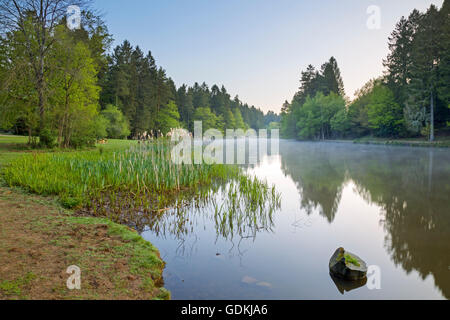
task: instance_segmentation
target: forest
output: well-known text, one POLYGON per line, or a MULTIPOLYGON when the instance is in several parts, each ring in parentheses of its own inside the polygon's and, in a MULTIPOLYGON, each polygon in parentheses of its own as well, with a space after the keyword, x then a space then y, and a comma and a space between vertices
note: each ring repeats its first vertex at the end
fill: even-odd
POLYGON ((276 126, 280 119, 273 111, 265 115, 260 109, 240 101, 237 95, 233 99, 224 86, 194 83, 191 87, 184 84, 178 88, 162 67, 157 65, 151 52, 146 53, 126 40, 111 50, 113 38, 101 17, 89 9, 90 1, 47 1, 48 8, 44 11, 34 10, 33 2, 21 1, 0 1, 1 34, 0 43, 0 130, 28 136, 30 144, 34 146, 67 148, 92 145, 100 138, 137 138, 147 135, 164 135, 173 128, 192 129, 194 120, 203 121, 203 129, 216 128, 220 130, 240 128, 252 128, 257 129, 276 126), (66 19, 66 8, 70 5, 77 5, 82 8, 80 28, 70 29, 66 19))
POLYGON ((450 11, 450 1, 445 1, 440 10, 433 5, 424 13, 414 9, 408 17, 402 17, 389 38, 389 54, 383 62, 385 69, 383 76, 369 81, 355 93, 355 99, 351 102, 345 94, 344 85, 336 59, 332 57, 317 70, 311 64, 301 74, 300 87, 290 103, 286 101, 283 105, 281 116, 281 132, 284 137, 306 140, 353 138, 368 136, 392 138, 417 137, 426 137, 432 142, 437 134, 447 134, 450 126, 450 22, 448 18, 450 11))
POLYGON ((139 46, 126 41, 112 49, 113 38, 101 17, 89 9, 89 1, 48 1, 49 10, 39 13, 25 1, 4 1, 0 2, 1 31, 0 50, 0 131, 29 136, 30 145, 36 146, 69 148, 90 145, 103 138, 124 138, 135 139, 147 134, 164 135, 173 128, 184 128, 192 131, 194 121, 203 121, 203 129, 216 128, 222 130, 240 128, 280 128, 282 137, 304 140, 351 139, 368 136, 392 138, 423 137, 433 141, 436 135, 448 135, 450 127, 450 49, 449 0, 439 9, 433 5, 425 12, 412 11, 408 17, 402 17, 388 39, 389 54, 383 62, 386 71, 381 77, 369 80, 356 94, 352 101, 347 97, 337 60, 333 56, 319 68, 310 65, 301 73, 299 89, 290 102, 284 102, 280 116, 270 110, 266 115, 258 108, 241 101, 238 96, 232 97, 224 86, 195 83, 190 86, 183 84, 178 87, 162 67, 158 66, 151 52, 144 53, 139 46), (75 3, 83 9, 80 29, 69 29, 66 19, 66 7, 75 3))

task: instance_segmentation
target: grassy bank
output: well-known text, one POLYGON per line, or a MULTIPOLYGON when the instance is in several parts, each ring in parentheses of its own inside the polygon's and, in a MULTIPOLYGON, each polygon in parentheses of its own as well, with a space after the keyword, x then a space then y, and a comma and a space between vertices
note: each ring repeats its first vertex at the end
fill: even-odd
POLYGON ((371 137, 364 137, 357 139, 353 140, 353 143, 365 144, 388 145, 393 145, 415 147, 429 147, 446 148, 450 147, 450 137, 437 137, 434 142, 427 141, 422 138, 416 138, 394 139, 390 139, 371 137))
POLYGON ((240 191, 249 198, 257 201, 257 197, 272 194, 272 190, 247 176, 236 166, 208 164, 194 165, 176 165, 170 160, 171 146, 169 142, 159 140, 153 143, 137 145, 131 142, 126 149, 117 141, 107 148, 101 146, 98 150, 63 153, 35 153, 22 156, 9 165, 4 167, 2 171, 4 181, 11 187, 17 186, 33 193, 49 196, 57 196, 61 204, 67 208, 81 209, 93 216, 107 217, 117 222, 127 221, 137 213, 146 215, 159 212, 175 205, 180 194, 188 194, 202 186, 209 186, 215 183, 234 180, 244 187, 240 191))
MULTIPOLYGON (((45 197, 28 193, 25 189, 12 188, 1 181, 4 186, 0 187, 0 262, 0 299, 170 299, 170 293, 164 289, 162 275, 164 263, 159 256, 159 251, 133 230, 123 225, 117 224, 106 218, 77 216, 74 211, 63 208, 57 197, 45 197), (81 268, 81 290, 69 290, 66 285, 66 281, 70 275, 65 272, 70 265, 75 265, 81 268)), ((27 137, 0 136, 0 171, 13 167, 25 157, 43 157, 61 155, 62 150, 32 150, 26 146, 27 137)), ((101 148, 112 153, 134 144, 132 142, 116 140, 101 148)), ((75 152, 64 152, 65 156, 94 152, 93 150, 75 152)))
POLYGON ((362 144, 385 145, 404 146, 411 147, 423 147, 442 148, 446 148, 450 147, 450 137, 437 137, 434 142, 430 142, 421 138, 415 138, 393 139, 379 138, 369 136, 371 137, 364 137, 356 139, 349 139, 329 140, 325 140, 325 142, 349 143, 358 144, 362 144))
POLYGON ((114 223, 107 219, 74 216, 72 211, 64 210, 52 198, 31 195, 19 190, 0 187, 0 265, 0 299, 168 299, 171 295, 163 288, 162 273, 165 264, 160 258, 157 250, 134 231, 124 226, 114 223), (65 272, 70 265, 77 265, 81 270, 81 290, 69 290, 65 284, 70 275, 65 272))
MULTIPOLYGON (((92 274, 100 273, 95 268, 108 269, 115 260, 125 258, 123 270, 114 269, 104 282, 111 283, 115 273, 129 276, 115 281, 123 284, 117 288, 107 285, 115 296, 105 296, 93 289, 81 298, 97 298, 96 294, 100 294, 100 298, 128 297, 117 293, 130 291, 129 297, 155 298, 166 298, 170 295, 162 287, 161 275, 164 264, 158 256, 158 251, 125 225, 141 230, 140 221, 152 221, 174 208, 181 225, 185 221, 182 210, 178 210, 194 199, 198 203, 199 199, 208 197, 228 184, 227 200, 216 213, 221 232, 225 234, 234 233, 225 228, 233 221, 237 221, 238 230, 248 221, 271 220, 271 215, 280 202, 280 195, 265 183, 248 176, 237 166, 221 165, 175 165, 170 159, 171 146, 168 141, 160 140, 146 144, 139 144, 135 141, 111 140, 107 145, 100 145, 93 149, 75 151, 59 150, 28 150, 23 137, 0 136, 0 168, 2 181, 10 192, 16 188, 26 193, 19 202, 11 203, 15 196, 4 200, 4 206, 13 208, 28 199, 33 194, 47 197, 39 199, 53 199, 52 205, 59 206, 57 215, 47 214, 52 209, 48 207, 37 210, 36 238, 46 239, 51 234, 50 241, 42 240, 41 247, 57 253, 57 247, 64 248, 62 255, 56 261, 78 265, 92 274), (88 235, 86 246, 79 244, 79 225, 82 233, 88 235), (106 236, 120 243, 105 245, 98 241, 103 241, 106 236), (65 256, 75 257, 71 260, 61 259, 65 256), (76 252, 72 254, 65 252, 67 248, 76 252), (143 294, 138 290, 144 290, 148 294, 143 294), (99 257, 97 261, 91 257, 99 257)), ((3 280, 4 275, 0 274, 4 287, 0 285, 3 295, 21 298, 15 284, 28 287, 22 280, 29 283, 39 269, 32 271, 25 270, 14 278, 3 280)), ((30 232, 22 224, 25 219, 16 220, 10 217, 11 230, 20 230, 17 236, 30 232)), ((65 290, 59 295, 48 294, 49 298, 75 298, 65 290)), ((60 287, 62 291, 66 283, 59 281, 60 287)), ((6 253, 15 248, 4 247, 6 253)), ((12 236, 6 234, 5 242, 12 236)), ((6 208, 3 216, 8 217, 6 208)), ((94 288, 97 280, 93 277, 94 288)), ((13 216, 18 214, 14 208, 13 216)), ((23 263, 18 257, 17 263, 23 263)))

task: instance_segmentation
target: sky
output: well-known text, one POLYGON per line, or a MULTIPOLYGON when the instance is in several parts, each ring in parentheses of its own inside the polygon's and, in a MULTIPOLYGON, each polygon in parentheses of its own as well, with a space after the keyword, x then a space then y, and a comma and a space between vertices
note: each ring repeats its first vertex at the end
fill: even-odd
POLYGON ((383 75, 382 61, 388 54, 388 38, 401 16, 407 16, 415 8, 424 11, 432 4, 442 7, 443 0, 325 0, 317 1, 285 0, 94 0, 94 7, 100 12, 115 40, 113 47, 128 39, 133 46, 139 45, 144 52, 151 51, 158 65, 163 67, 178 87, 184 83, 191 85, 205 81, 210 87, 214 84, 224 85, 231 96, 239 95, 240 100, 263 110, 279 112, 285 99, 290 102, 299 86, 300 73, 310 64, 318 68, 332 56, 337 59, 348 98, 353 98, 355 91, 371 79, 383 75), (367 21, 377 21, 373 11, 368 13, 368 7, 374 5, 379 7, 379 28, 368 28, 367 21))

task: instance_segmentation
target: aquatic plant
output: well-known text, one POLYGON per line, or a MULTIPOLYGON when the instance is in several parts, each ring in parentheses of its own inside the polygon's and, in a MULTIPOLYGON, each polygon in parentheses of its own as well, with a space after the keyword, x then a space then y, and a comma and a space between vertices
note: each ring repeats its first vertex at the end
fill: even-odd
MULTIPOLYGON (((109 149, 104 148, 100 151, 64 153, 49 153, 25 155, 3 170, 3 179, 11 186, 19 186, 33 193, 58 196, 64 206, 77 209, 87 214, 107 217, 115 221, 129 224, 141 229, 144 222, 155 225, 156 218, 171 210, 175 210, 181 213, 188 204, 200 199, 204 202, 211 195, 210 190, 217 190, 220 185, 230 183, 227 196, 232 202, 226 206, 229 213, 229 218, 235 216, 240 209, 245 208, 252 212, 257 212, 264 208, 266 201, 276 198, 276 191, 265 183, 246 175, 241 168, 235 166, 215 164, 182 165, 176 164, 170 160, 172 145, 168 140, 159 139, 152 142, 132 145, 127 148, 109 149)), ((182 224, 182 217, 178 216, 178 221, 182 224)))

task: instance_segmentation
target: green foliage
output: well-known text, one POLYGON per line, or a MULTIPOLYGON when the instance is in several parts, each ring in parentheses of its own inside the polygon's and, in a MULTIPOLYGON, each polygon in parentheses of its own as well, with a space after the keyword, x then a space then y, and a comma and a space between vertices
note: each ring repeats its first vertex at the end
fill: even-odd
MULTIPOLYGON (((30 143, 37 145, 39 135, 41 147, 80 147, 93 144, 96 139, 107 136, 120 138, 130 136, 137 138, 145 133, 155 135, 160 132, 167 133, 171 128, 182 127, 192 130, 194 118, 203 120, 205 128, 261 128, 265 128, 265 119, 262 111, 239 101, 237 96, 232 100, 224 87, 215 86, 210 90, 205 83, 195 83, 191 88, 184 85, 177 89, 174 83, 163 68, 157 66, 151 53, 144 54, 139 47, 133 47, 127 40, 115 48, 111 55, 106 55, 112 40, 103 21, 89 10, 83 11, 83 24, 80 30, 67 30, 65 17, 47 26, 38 25, 37 12, 26 9, 27 15, 21 23, 0 39, 0 110, 2 114, 0 128, 7 130, 13 129, 19 134, 28 134, 30 143), (37 41, 41 36, 45 38, 45 43, 37 41), (110 110, 110 105, 116 106, 118 110, 110 110), (99 110, 105 110, 99 115, 99 110)), ((11 6, 10 16, 17 8, 11 6)))
POLYGON ((274 111, 267 111, 269 112, 265 115, 264 120, 265 126, 267 127, 272 123, 280 123, 281 119, 281 117, 273 112, 274 111))
POLYGON ((268 126, 267 127, 268 130, 275 130, 275 129, 279 130, 280 128, 280 122, 270 122, 268 126))
POLYGON ((95 119, 95 133, 97 140, 100 139, 106 138, 108 136, 108 132, 107 130, 110 124, 110 122, 106 117, 101 114, 99 114, 95 119))
POLYGON ((174 145, 162 138, 149 144, 141 145, 133 144, 131 148, 126 149, 122 147, 106 149, 102 153, 95 151, 85 152, 29 154, 18 159, 2 170, 4 180, 10 186, 19 186, 31 192, 46 195, 56 195, 64 206, 70 208, 83 208, 96 216, 105 216, 116 221, 123 221, 124 215, 129 212, 131 220, 138 212, 149 214, 159 212, 172 205, 177 196, 189 195, 191 191, 201 194, 201 186, 213 187, 217 184, 236 180, 241 187, 241 192, 248 202, 258 204, 268 199, 276 200, 278 195, 263 182, 246 175, 236 166, 214 164, 188 165, 176 165, 171 160, 171 152, 174 145))
POLYGON ((168 133, 172 129, 180 128, 181 127, 180 118, 177 107, 174 101, 171 100, 160 112, 160 115, 158 120, 159 122, 159 126, 161 131, 164 135, 168 133))
POLYGON ((393 93, 384 85, 378 85, 373 88, 370 96, 369 103, 367 107, 368 111, 368 120, 370 128, 374 129, 374 134, 378 136, 398 136, 403 130, 403 117, 402 110, 399 104, 396 103, 393 93))
POLYGON ((206 107, 202 108, 202 107, 195 109, 194 117, 194 121, 202 121, 203 131, 205 131, 212 128, 217 128, 218 118, 214 113, 212 113, 210 108, 206 107))
POLYGON ((53 107, 47 114, 49 118, 49 123, 54 129, 57 142, 60 147, 79 147, 87 145, 94 145, 96 138, 95 124, 98 113, 98 101, 100 88, 97 84, 97 66, 87 43, 79 40, 76 37, 65 25, 61 25, 56 28, 54 36, 55 42, 50 55, 50 59, 54 70, 49 78, 49 86, 53 94, 49 97, 49 101, 53 107))
POLYGON ((369 126, 367 105, 368 106, 370 100, 372 89, 373 91, 374 86, 380 83, 380 79, 372 79, 366 83, 363 87, 356 92, 356 97, 354 101, 348 106, 348 118, 351 126, 350 131, 350 135, 355 137, 359 137, 364 136, 370 133, 371 129, 369 126))
POLYGON ((224 111, 224 120, 225 128, 228 129, 232 129, 236 128, 236 123, 235 118, 233 114, 232 110, 228 109, 224 111))
POLYGON ((186 85, 183 84, 177 91, 177 97, 176 104, 177 104, 180 117, 180 121, 183 123, 185 128, 192 131, 193 129, 192 125, 193 113, 194 115, 193 95, 192 90, 188 90, 186 85))
POLYGON ((157 67, 154 59, 149 52, 145 57, 139 47, 133 48, 127 40, 124 43, 116 47, 109 60, 110 61, 102 87, 101 103, 104 108, 108 104, 116 104, 129 121, 131 135, 136 137, 145 132, 155 134, 159 132, 164 133, 175 127, 183 127, 192 131, 194 120, 202 120, 205 128, 216 128, 220 130, 236 128, 264 128, 264 115, 262 111, 243 103, 236 97, 232 100, 224 87, 219 88, 216 84, 210 90, 206 83, 195 83, 191 88, 184 84, 177 89, 175 85, 162 68, 157 67))
POLYGON ((117 139, 126 138, 130 133, 128 122, 122 113, 116 106, 112 105, 108 105, 101 113, 103 120, 101 120, 106 126, 107 138, 117 139))
POLYGON ((302 139, 323 139, 332 137, 343 133, 340 131, 334 131, 332 128, 332 121, 334 118, 334 124, 337 124, 335 116, 340 110, 345 114, 345 102, 342 97, 333 92, 330 95, 326 96, 319 92, 312 98, 308 97, 302 107, 295 111, 294 116, 297 120, 298 136, 302 139))
POLYGON ((330 121, 330 125, 332 132, 337 133, 335 134, 343 138, 347 134, 351 126, 348 116, 347 110, 344 108, 342 108, 334 115, 330 121))
POLYGON ((450 2, 445 0, 441 10, 432 4, 427 11, 422 13, 415 9, 407 18, 402 17, 391 34, 388 45, 390 51, 383 63, 386 68, 385 76, 379 79, 371 80, 356 92, 356 98, 350 103, 346 103, 346 110, 333 111, 331 119, 324 104, 318 102, 317 96, 320 91, 325 97, 333 93, 344 97, 344 88, 336 60, 332 57, 317 71, 311 64, 301 74, 300 89, 294 96, 291 103, 285 102, 281 114, 281 136, 292 138, 311 139, 339 137, 362 137, 370 134, 382 137, 414 136, 428 134, 432 141, 435 130, 445 130, 450 119, 450 111, 448 107, 450 99, 450 21, 448 17, 450 13, 450 2))
POLYGON ((435 128, 444 128, 450 115, 446 107, 448 103, 448 95, 450 79, 448 70, 450 37, 448 32, 449 28, 449 6, 446 2, 440 10, 432 4, 424 14, 415 9, 407 19, 402 18, 391 35, 389 47, 391 51, 385 64, 388 68, 387 78, 389 87, 393 90, 396 100, 403 108, 404 114, 405 126, 412 135, 428 133, 430 140, 434 139, 435 128))
POLYGON ((27 2, 18 2, 13 6, 3 8, 4 18, 11 22, 7 28, 9 32, 4 33, 6 38, 1 40, 0 47, 0 78, 7 74, 6 78, 0 79, 6 95, 0 94, 0 103, 2 115, 1 127, 8 129, 14 127, 17 133, 27 133, 31 144, 36 145, 38 135, 41 147, 51 147, 55 145, 62 147, 74 147, 92 144, 95 139, 94 129, 98 106, 98 73, 105 63, 105 53, 111 40, 106 27, 101 19, 88 10, 83 10, 83 25, 79 30, 73 31, 67 30, 65 18, 55 13, 65 11, 65 1, 55 2, 52 10, 44 10, 44 4, 34 4, 27 2))
POLYGON ((324 97, 322 93, 318 93, 314 98, 307 97, 306 102, 296 111, 293 117, 297 119, 298 137, 302 139, 320 139, 323 128, 322 127, 322 119, 321 114, 322 106, 319 101, 324 97))
POLYGON ((283 105, 281 112, 281 119, 280 123, 281 131, 281 136, 287 138, 291 138, 296 136, 296 120, 293 115, 294 111, 300 107, 300 105, 294 98, 294 101, 290 105, 287 100, 283 105))
POLYGON ((321 66, 321 71, 319 79, 318 77, 319 85, 319 91, 323 92, 325 95, 329 95, 330 93, 334 93, 344 97, 345 95, 343 80, 342 80, 339 67, 335 58, 331 57, 329 61, 321 66))
MULTIPOLYGON (((34 74, 32 68, 29 67, 25 37, 22 32, 16 31, 8 34, 4 38, 0 37, 0 52, 1 56, 0 77, 0 110, 1 114, 0 121, 0 127, 4 129, 8 130, 18 123, 26 127, 28 134, 36 134, 39 127, 40 119, 37 106, 38 104, 38 95, 36 91, 34 74)), ((30 20, 24 21, 24 28, 31 31, 32 27, 30 20)))
POLYGON ((340 108, 345 107, 343 82, 340 73, 335 57, 331 57, 329 61, 323 64, 319 73, 312 65, 308 66, 306 71, 301 73, 301 87, 294 97, 291 104, 286 101, 282 108, 281 131, 282 136, 287 137, 294 137, 304 139, 323 139, 335 136, 342 133, 331 131, 331 120, 340 108))
POLYGON ((40 132, 39 141, 39 145, 44 148, 52 148, 55 146, 56 142, 54 131, 53 132, 50 128, 46 127, 47 128, 43 128, 40 132))
POLYGON ((246 124, 245 124, 240 111, 238 108, 235 108, 233 111, 234 124, 234 128, 237 129, 246 129, 246 124))

